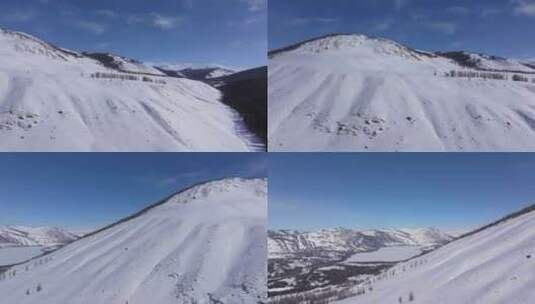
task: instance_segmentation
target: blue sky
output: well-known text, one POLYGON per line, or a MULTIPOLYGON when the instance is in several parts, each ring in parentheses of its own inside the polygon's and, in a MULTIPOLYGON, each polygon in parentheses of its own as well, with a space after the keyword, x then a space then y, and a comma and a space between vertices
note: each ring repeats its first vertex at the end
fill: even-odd
POLYGON ((0 153, 0 211, 0 225, 57 226, 77 230, 96 228, 133 213, 193 183, 229 176, 254 177, 267 177, 267 159, 265 153, 71 153, 0 153))
POLYGON ((312 230, 339 227, 363 229, 372 228, 404 228, 435 227, 447 230, 475 228, 535 202, 535 154, 506 153, 387 153, 291 154, 269 154, 269 222, 271 228, 312 230))
POLYGON ((266 64, 267 34, 267 0, 93 0, 89 1, 75 0, 1 0, 0 5, 0 27, 28 32, 50 42, 66 48, 94 51, 107 51, 149 62, 212 64, 241 68, 260 66, 266 64))
POLYGON ((269 48, 274 49, 307 39, 331 33, 357 32, 375 36, 386 37, 416 48, 427 50, 466 50, 513 58, 535 58, 535 42, 533 31, 535 27, 535 0, 457 0, 439 1, 417 0, 296 0, 269 0, 269 48))

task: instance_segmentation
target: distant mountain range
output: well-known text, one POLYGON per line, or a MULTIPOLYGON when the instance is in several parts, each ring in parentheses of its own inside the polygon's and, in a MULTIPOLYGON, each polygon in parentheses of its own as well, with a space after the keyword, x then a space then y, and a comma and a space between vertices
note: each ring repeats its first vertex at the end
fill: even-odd
POLYGON ((66 231, 66 230, 54 227, 36 227, 14 226, 5 226, 0 228, 0 247, 33 246, 49 246, 64 245, 76 240, 80 237, 80 236, 72 232, 66 231))
POLYGON ((396 229, 366 230, 362 231, 342 228, 336 229, 326 229, 315 232, 303 232, 292 230, 270 230, 268 233, 268 243, 269 253, 271 257, 276 257, 281 255, 319 251, 358 252, 376 251, 381 248, 391 246, 405 246, 434 247, 444 245, 453 239, 453 237, 439 230, 431 228, 413 229, 396 229))

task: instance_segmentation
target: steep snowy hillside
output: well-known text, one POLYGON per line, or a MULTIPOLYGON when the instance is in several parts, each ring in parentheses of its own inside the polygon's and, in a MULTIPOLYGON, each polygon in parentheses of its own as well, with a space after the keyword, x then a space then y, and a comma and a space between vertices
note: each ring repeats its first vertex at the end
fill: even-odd
POLYGON ((346 304, 375 303, 424 303, 428 304, 441 303, 472 304, 477 303, 494 304, 503 303, 518 304, 531 303, 535 297, 535 233, 535 205, 502 220, 475 231, 430 253, 400 264, 373 279, 366 285, 366 293, 335 303, 346 304))
POLYGON ((270 230, 268 233, 268 247, 270 256, 275 257, 279 255, 312 251, 331 251, 358 252, 373 251, 383 247, 394 246, 411 246, 430 247, 442 245, 452 240, 452 237, 438 230, 430 228, 424 229, 398 229, 370 230, 360 231, 340 228, 338 229, 327 229, 316 232, 302 232, 290 230, 270 230))
POLYGON ((45 246, 64 245, 78 239, 78 236, 72 233, 62 229, 54 227, 38 227, 8 226, 0 227, 0 247, 27 246, 45 246))
POLYGON ((236 133, 236 112, 221 102, 221 93, 214 88, 201 82, 171 77, 155 76, 159 71, 117 56, 105 57, 100 61, 82 54, 58 48, 24 33, 0 30, 0 150, 7 151, 250 151, 247 140, 236 133), (107 66, 102 63, 109 59, 113 61, 107 66))
POLYGON ((44 257, 15 267, 7 271, 0 283, 0 304, 23 303, 59 304, 160 303, 205 304, 214 303, 237 304, 262 303, 266 296, 266 255, 267 179, 224 179, 194 186, 169 197, 160 202, 116 223, 86 236, 44 257))
POLYGON ((534 150, 535 144, 535 68, 517 61, 482 55, 459 52, 456 57, 450 53, 434 53, 415 50, 389 40, 358 35, 331 35, 270 52, 268 88, 269 104, 269 150, 274 151, 510 151, 534 150))

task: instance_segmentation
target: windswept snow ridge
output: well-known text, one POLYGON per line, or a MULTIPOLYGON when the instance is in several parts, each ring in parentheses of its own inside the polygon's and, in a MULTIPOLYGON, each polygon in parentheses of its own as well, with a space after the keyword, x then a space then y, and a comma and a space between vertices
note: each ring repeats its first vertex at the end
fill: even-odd
POLYGON ((0 304, 18 303, 23 304, 43 303, 58 304, 106 304, 113 303, 144 304, 148 303, 221 304, 260 303, 266 299, 266 255, 267 179, 224 179, 194 186, 178 193, 136 214, 82 238, 44 257, 9 269, 0 284, 0 304))
POLYGON ((125 58, 108 54, 84 54, 55 47, 27 34, 0 29, 0 150, 7 151, 249 151, 247 144, 235 131, 234 113, 220 101, 222 96, 218 90, 202 82, 165 76, 159 70, 125 58))
POLYGON ((532 151, 535 147, 535 67, 518 61, 465 52, 435 53, 416 50, 386 39, 372 38, 362 35, 331 35, 270 52, 269 73, 269 151, 532 151))
POLYGON ((388 303, 402 303, 421 303, 432 304, 445 303, 468 304, 494 304, 503 303, 518 304, 531 303, 535 297, 535 233, 535 206, 471 233, 427 254, 397 265, 372 279, 369 283, 365 284, 366 293, 337 302, 341 304, 388 303), (368 292, 368 286, 372 286, 372 291, 368 292))

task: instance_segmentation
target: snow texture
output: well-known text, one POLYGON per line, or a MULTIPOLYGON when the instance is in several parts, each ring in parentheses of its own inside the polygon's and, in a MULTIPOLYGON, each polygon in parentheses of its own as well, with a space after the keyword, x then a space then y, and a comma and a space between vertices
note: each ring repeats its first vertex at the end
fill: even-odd
POLYGON ((41 258, 17 266, 7 272, 8 278, 0 281, 0 304, 72 304, 103 304, 116 303, 123 304, 160 303, 205 304, 222 303, 226 304, 255 303, 266 300, 266 261, 267 179, 224 179, 194 186, 130 217, 122 220, 102 230, 89 235, 41 258), (15 270, 16 276, 8 277, 15 270))
POLYGON ((11 265, 26 261, 32 258, 43 254, 43 247, 39 246, 27 246, 25 247, 0 247, 0 266, 11 265))
POLYGON ((459 62, 438 54, 415 50, 386 39, 371 38, 361 35, 335 35, 310 41, 270 53, 268 82, 269 108, 269 151, 533 151, 535 147, 535 83, 531 81, 535 74, 525 74, 529 82, 513 81, 511 70, 534 73, 535 68, 516 61, 475 54, 470 54, 474 68, 464 66, 459 62), (452 71, 472 71, 493 70, 507 76, 509 80, 498 80, 475 78, 446 77, 445 73, 452 71))
POLYGON ((105 67, 102 63, 83 54, 58 48, 27 34, 0 29, 0 150, 5 151, 249 151, 248 141, 236 133, 234 113, 231 108, 220 102, 221 94, 217 89, 198 81, 153 75, 137 74, 142 72, 161 73, 157 70, 117 56, 113 57, 120 70, 105 67), (127 80, 90 77, 97 72, 138 78, 138 80, 127 80), (142 81, 143 77, 151 81, 142 81))
POLYGON ((387 272, 395 271, 396 275, 390 275, 381 280, 376 280, 372 283, 373 291, 351 298, 337 302, 341 304, 390 303, 399 303, 399 298, 402 297, 402 303, 409 303, 410 293, 414 294, 412 303, 438 304, 443 303, 470 304, 519 304, 532 303, 535 298, 535 262, 534 258, 535 250, 535 212, 532 211, 489 227, 470 235, 454 241, 430 253, 397 265, 387 272))

